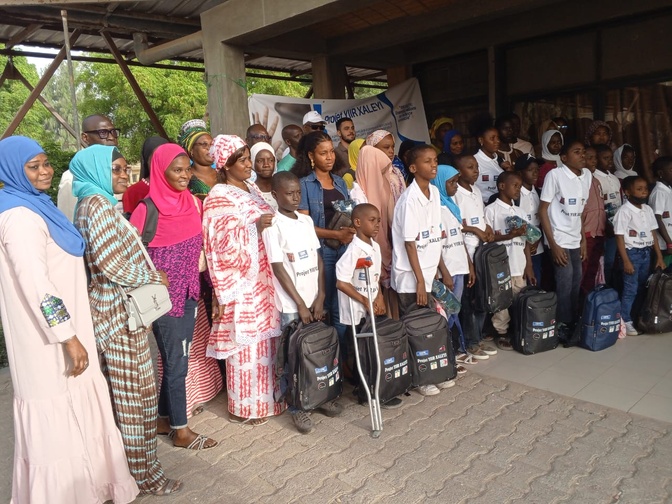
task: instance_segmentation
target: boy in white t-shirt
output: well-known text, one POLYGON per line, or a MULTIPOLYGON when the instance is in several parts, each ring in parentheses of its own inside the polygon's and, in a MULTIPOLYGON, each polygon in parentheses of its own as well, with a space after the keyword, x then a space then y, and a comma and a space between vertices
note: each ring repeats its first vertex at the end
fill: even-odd
MULTIPOLYGON (((320 246, 311 217, 296 212, 301 199, 301 187, 298 179, 292 172, 277 172, 272 179, 272 195, 278 203, 278 211, 273 219, 272 225, 263 231, 262 237, 272 269, 276 306, 281 313, 281 325, 282 329, 295 320, 299 319, 305 324, 322 319, 324 315, 323 309, 325 284, 322 260, 318 252, 320 246)), ((313 423, 308 412, 289 407, 289 411, 299 432, 307 433, 313 430, 313 423)), ((320 410, 328 416, 338 416, 342 411, 342 407, 334 401, 323 406, 320 410)))
POLYGON ((668 267, 672 262, 672 156, 662 156, 655 160, 652 167, 652 171, 657 174, 659 179, 652 191, 649 200, 649 204, 653 210, 658 224, 658 242, 666 264, 668 267))
POLYGON ((657 235, 658 224, 653 211, 646 203, 649 193, 646 180, 638 176, 624 178, 622 187, 628 199, 626 203, 619 208, 614 219, 614 231, 616 236, 617 248, 623 264, 623 291, 621 297, 621 316, 626 325, 626 335, 631 336, 641 334, 634 325, 632 310, 633 304, 638 293, 645 285, 650 271, 652 247, 656 257, 655 267, 664 270, 665 266, 658 242, 657 235))
MULTIPOLYGON (((540 200, 536 186, 539 175, 540 167, 540 161, 531 154, 517 158, 514 167, 515 171, 521 175, 522 183, 518 205, 524 215, 524 219, 531 224, 540 228, 539 211, 540 200)), ((542 266, 543 254, 544 250, 541 238, 537 243, 527 244, 530 251, 532 261, 532 265, 537 284, 541 285, 542 266)))
MULTIPOLYGON (((498 199, 485 208, 485 221, 494 231, 494 242, 500 242, 506 246, 509 262, 513 292, 514 298, 526 286, 528 281, 532 285, 536 285, 536 280, 533 271, 530 250, 524 237, 526 226, 518 228, 512 228, 506 225, 506 217, 517 216, 526 221, 526 216, 520 208, 514 205, 514 201, 520 198, 522 179, 518 172, 503 172, 498 179, 498 199)), ((492 323, 499 336, 497 343, 498 348, 505 350, 512 350, 511 340, 508 334, 510 319, 508 308, 492 314, 492 323)))

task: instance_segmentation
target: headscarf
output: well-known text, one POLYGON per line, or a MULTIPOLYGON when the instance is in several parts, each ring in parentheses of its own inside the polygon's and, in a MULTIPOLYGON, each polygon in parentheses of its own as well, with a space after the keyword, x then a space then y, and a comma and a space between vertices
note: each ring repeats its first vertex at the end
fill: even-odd
POLYGON ((373 146, 375 147, 382 139, 389 135, 393 135, 389 131, 383 130, 377 130, 367 136, 366 141, 366 145, 373 146))
POLYGON ((631 145, 626 143, 624 144, 614 151, 613 158, 614 166, 615 168, 614 173, 619 179, 623 179, 629 176, 638 176, 638 173, 633 169, 626 169, 623 165, 622 158, 622 154, 625 148, 628 147, 634 151, 631 145))
POLYGON ((12 136, 0 141, 0 179, 4 184, 4 188, 0 192, 0 213, 18 207, 25 207, 38 214, 45 222, 51 237, 59 247, 69 254, 78 257, 82 257, 85 249, 85 244, 81 235, 65 215, 55 205, 47 193, 37 190, 29 181, 24 168, 25 164, 39 154, 44 153, 44 149, 35 141, 29 138, 21 136, 12 136))
POLYGON ((225 166, 230 157, 238 150, 246 146, 246 143, 239 137, 235 135, 217 135, 213 141, 213 144, 210 149, 210 156, 213 158, 217 168, 219 169, 225 166))
POLYGON ((360 154, 360 151, 366 140, 358 138, 351 142, 348 148, 348 156, 349 164, 351 169, 356 170, 357 166, 358 159, 360 154))
POLYGON ((73 175, 73 194, 80 202, 83 198, 94 195, 102 195, 115 207, 118 203, 113 193, 112 180, 112 163, 115 155, 121 156, 116 146, 94 144, 76 153, 70 163, 69 168, 73 175))
POLYGON ((461 155, 464 150, 464 145, 461 153, 455 154, 454 155, 450 149, 450 145, 453 138, 454 137, 462 134, 458 130, 452 129, 444 134, 443 143, 443 152, 452 155, 450 156, 457 155, 461 155))
POLYGON ((444 117, 439 117, 433 122, 431 127, 429 131, 430 140, 434 142, 436 132, 442 125, 447 123, 453 126, 454 122, 452 118, 444 117))
POLYGON ((589 126, 586 132, 585 139, 585 145, 592 145, 591 141, 591 137, 599 127, 604 127, 607 129, 609 137, 607 144, 608 146, 611 142, 612 136, 612 131, 610 126, 606 122, 599 120, 594 120, 589 126))
MULTIPOLYGON (((180 243, 201 233, 201 217, 198 204, 188 189, 179 191, 170 186, 165 176, 165 172, 169 165, 180 155, 188 156, 182 147, 173 143, 168 143, 158 147, 154 152, 151 163, 150 187, 148 196, 157 207, 159 214, 155 236, 148 245, 152 247, 165 247, 180 243)), ((136 210, 131 218, 131 222, 141 231, 144 227, 144 221, 138 223, 139 215, 136 210)))
POLYGON ((546 161, 554 161, 558 167, 563 164, 560 158, 560 155, 555 155, 551 153, 548 149, 548 145, 552 137, 556 133, 560 135, 561 141, 564 145, 564 139, 562 134, 557 130, 550 130, 543 133, 542 136, 541 146, 542 148, 542 158, 546 161))
POLYGON ((146 139, 142 146, 140 164, 141 164, 140 175, 140 179, 147 179, 150 175, 151 156, 158 146, 168 143, 170 142, 163 137, 153 136, 146 139))
POLYGON ((250 150, 251 154, 251 160, 254 170, 257 155, 264 150, 269 151, 273 155, 274 161, 274 169, 273 173, 275 174, 277 171, 277 159, 275 155, 273 147, 269 144, 265 142, 258 142, 252 146, 250 150))
POLYGON ((199 137, 209 133, 206 123, 201 119, 194 119, 189 121, 188 121, 181 126, 177 141, 179 145, 183 147, 188 154, 190 152, 194 144, 199 137))
POLYGON ((459 207, 455 202, 452 197, 449 196, 446 190, 446 182, 460 173, 453 166, 445 165, 437 165, 437 176, 429 182, 439 189, 438 190, 440 195, 441 204, 449 209, 453 215, 457 218, 459 222, 462 222, 461 212, 459 207))

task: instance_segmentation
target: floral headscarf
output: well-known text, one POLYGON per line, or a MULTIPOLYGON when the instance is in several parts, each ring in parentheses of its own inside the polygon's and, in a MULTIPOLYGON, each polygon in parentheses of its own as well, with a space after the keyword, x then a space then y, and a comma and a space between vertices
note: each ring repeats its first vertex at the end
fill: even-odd
POLYGON ((213 141, 213 143, 210 149, 210 156, 213 158, 218 169, 224 167, 231 156, 240 149, 246 146, 246 143, 239 137, 235 135, 217 135, 213 141))

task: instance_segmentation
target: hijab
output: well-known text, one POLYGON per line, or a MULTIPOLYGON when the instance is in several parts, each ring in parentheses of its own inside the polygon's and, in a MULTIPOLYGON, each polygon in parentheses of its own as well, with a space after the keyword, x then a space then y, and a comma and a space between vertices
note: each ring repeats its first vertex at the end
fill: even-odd
POLYGON ((558 155, 551 154, 548 149, 548 145, 552 137, 556 133, 560 135, 561 141, 564 145, 564 139, 562 134, 557 130, 548 130, 542 134, 542 139, 541 143, 542 149, 542 158, 546 161, 554 161, 558 167, 563 164, 558 153, 558 155))
POLYGON ((359 156, 360 155, 360 151, 366 140, 358 138, 351 142, 348 148, 348 154, 349 164, 351 169, 356 170, 359 156))
POLYGON ((448 208, 451 212, 458 220, 461 224, 462 220, 460 209, 453 199, 453 198, 449 196, 446 190, 446 182, 460 173, 453 166, 445 165, 437 165, 437 176, 429 182, 438 188, 442 205, 448 208))
POLYGON ((69 168, 73 175, 73 194, 80 201, 86 197, 94 195, 103 195, 113 207, 119 203, 113 193, 112 180, 112 163, 115 156, 121 156, 116 146, 94 144, 76 153, 70 163, 69 168))
POLYGON ((619 179, 623 179, 630 176, 638 176, 639 174, 633 169, 627 169, 623 166, 622 157, 623 152, 626 147, 630 148, 634 151, 631 145, 626 143, 621 146, 614 152, 613 156, 613 160, 615 169, 614 173, 619 179))
POLYGON ((213 139, 213 143, 210 149, 210 156, 213 158, 218 169, 220 169, 224 167, 229 159, 235 152, 244 147, 246 147, 246 143, 239 137, 235 135, 218 135, 213 139))
POLYGON ((591 138, 592 136, 599 127, 604 127, 607 129, 609 137, 607 144, 608 146, 611 142, 612 136, 612 131, 610 126, 606 122, 599 120, 594 120, 589 126, 586 132, 585 139, 585 145, 590 146, 592 145, 591 138))
POLYGON ((377 130, 367 136, 366 141, 366 145, 375 147, 379 142, 387 136, 394 136, 389 131, 383 130, 377 130))
POLYGON ((452 129, 444 134, 443 145, 443 152, 449 154, 453 156, 461 155, 464 151, 464 146, 461 152, 457 154, 453 154, 450 149, 450 145, 453 138, 454 137, 462 134, 458 130, 452 129))
POLYGON ((59 247, 69 254, 78 257, 83 257, 85 245, 83 238, 71 222, 55 205, 47 193, 37 190, 29 181, 24 168, 25 164, 39 154, 44 153, 44 149, 35 141, 29 138, 21 136, 12 136, 0 141, 0 179, 4 184, 4 189, 0 190, 0 213, 18 207, 24 207, 38 214, 45 222, 51 237, 59 247))
POLYGON ((439 117, 433 122, 431 127, 429 131, 430 140, 434 142, 436 132, 442 125, 447 123, 453 126, 454 122, 452 118, 444 117, 439 117))
POLYGON ((251 160, 253 169, 254 171, 256 158, 258 154, 262 151, 266 150, 270 152, 273 156, 274 160, 274 169, 273 173, 275 174, 277 171, 277 159, 275 155, 273 147, 269 144, 265 142, 258 142, 251 147, 250 151, 251 155, 251 160))
POLYGON ((190 152, 194 144, 199 137, 209 133, 205 122, 201 119, 195 119, 188 121, 181 126, 177 141, 180 146, 188 153, 190 152))
POLYGON ((140 165, 141 163, 140 176, 141 179, 148 179, 150 175, 151 158, 153 153, 158 146, 168 143, 170 142, 163 137, 153 136, 146 139, 142 147, 140 165))

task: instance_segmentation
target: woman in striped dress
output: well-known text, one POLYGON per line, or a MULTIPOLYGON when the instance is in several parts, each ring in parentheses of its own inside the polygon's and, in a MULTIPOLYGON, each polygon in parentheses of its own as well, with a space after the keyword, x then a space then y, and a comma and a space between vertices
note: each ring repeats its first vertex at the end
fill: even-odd
POLYGON ((73 193, 78 199, 75 223, 86 243, 85 257, 90 274, 89 299, 98 351, 101 355, 102 370, 109 383, 116 421, 121 432, 130 470, 142 494, 163 495, 180 491, 182 481, 166 479, 157 456, 156 424, 157 418, 157 402, 156 385, 148 339, 149 329, 142 328, 130 332, 127 323, 127 314, 124 306, 122 288, 138 288, 146 284, 169 284, 164 272, 150 270, 144 259, 140 246, 131 232, 122 222, 123 216, 114 208, 117 202, 114 195, 123 193, 127 189, 130 169, 116 147, 93 145, 76 154, 69 166, 74 177, 73 193))

